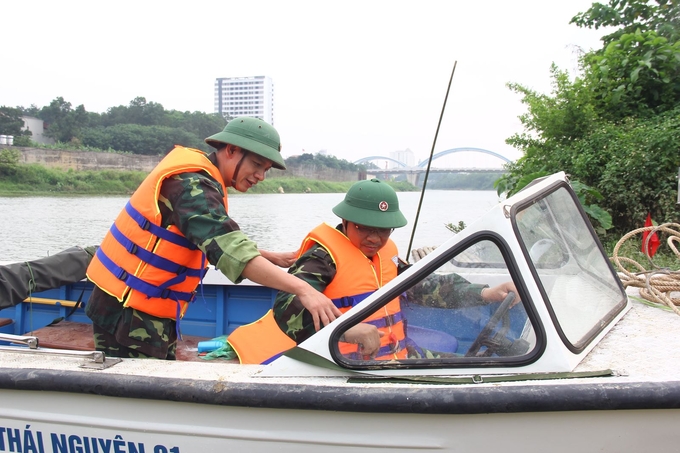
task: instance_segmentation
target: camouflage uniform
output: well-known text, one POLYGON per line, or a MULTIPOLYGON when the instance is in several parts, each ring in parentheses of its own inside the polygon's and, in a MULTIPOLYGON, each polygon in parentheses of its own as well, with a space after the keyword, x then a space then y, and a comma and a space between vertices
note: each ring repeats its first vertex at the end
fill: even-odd
MULTIPOLYGON (((162 218, 160 223, 164 227, 174 225, 206 254, 207 261, 236 283, 242 280, 241 274, 247 263, 259 254, 256 244, 241 232, 236 222, 229 218, 223 202, 223 192, 220 183, 204 172, 187 172, 173 176, 163 181, 158 202, 162 218)), ((131 308, 126 308, 114 297, 95 287, 86 307, 86 313, 93 322, 96 348, 111 356, 122 357, 149 357, 174 360, 177 340, 176 321, 165 318, 159 318, 131 308)), ((212 163, 217 166, 214 152, 208 156, 212 163)))
MULTIPOLYGON (((406 292, 406 302, 432 307, 443 308, 457 308, 482 304, 481 290, 489 285, 472 284, 457 274, 445 275, 438 275, 432 274, 406 292)), ((312 317, 295 295, 280 291, 276 298, 273 312, 280 329, 298 344, 304 341, 315 333, 312 317)), ((336 267, 328 251, 320 245, 316 244, 301 256, 289 270, 290 273, 307 282, 318 291, 323 292, 332 281, 336 273, 336 267)), ((419 352, 409 350, 409 357, 414 358, 418 357, 419 352)), ((400 260, 399 272, 406 268, 407 264, 400 260)), ((440 353, 423 350, 427 355, 428 351, 433 357, 437 357, 440 353)), ((342 230, 342 226, 338 225, 337 229, 342 230)))

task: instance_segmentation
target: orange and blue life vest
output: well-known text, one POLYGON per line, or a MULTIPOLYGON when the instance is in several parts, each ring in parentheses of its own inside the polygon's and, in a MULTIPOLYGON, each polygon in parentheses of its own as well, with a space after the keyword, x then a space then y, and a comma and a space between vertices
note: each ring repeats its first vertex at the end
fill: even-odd
POLYGON ((149 174, 132 196, 109 230, 87 269, 87 275, 97 286, 110 295, 117 298, 123 305, 157 317, 179 320, 195 297, 195 291, 205 272, 207 265, 205 255, 173 225, 166 228, 161 226, 161 214, 158 203, 161 186, 164 180, 178 173, 205 171, 221 184, 224 195, 224 204, 227 209, 227 190, 219 170, 201 150, 176 146, 149 174))
MULTIPOLYGON (((368 258, 341 232, 327 224, 322 224, 311 231, 303 241, 298 254, 298 258, 317 243, 327 250, 336 266, 336 273, 332 281, 323 292, 344 313, 397 276, 397 247, 392 240, 388 240, 384 247, 372 258, 368 258)), ((239 327, 228 337, 228 341, 239 357, 240 363, 269 363, 287 350, 295 346, 295 342, 279 329, 271 310, 264 317, 254 323, 239 327)), ((383 333, 380 350, 375 357, 376 360, 403 359, 407 356, 406 345, 405 324, 400 308, 399 298, 395 298, 369 317, 364 322, 374 325, 383 333)), ((340 352, 348 358, 363 359, 356 344, 339 342, 340 352)))

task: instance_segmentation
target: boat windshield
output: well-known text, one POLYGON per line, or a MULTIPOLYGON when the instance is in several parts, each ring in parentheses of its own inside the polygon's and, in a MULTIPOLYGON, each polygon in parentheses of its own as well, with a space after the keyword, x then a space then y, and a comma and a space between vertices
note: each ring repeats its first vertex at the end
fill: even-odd
POLYGON ((332 355, 342 365, 352 369, 401 368, 466 368, 521 367, 539 359, 546 346, 548 328, 559 336, 567 349, 577 354, 584 350, 627 305, 626 295, 573 192, 563 183, 511 206, 500 220, 492 211, 489 218, 498 224, 498 229, 481 229, 450 245, 448 249, 437 254, 376 299, 360 318, 350 318, 345 326, 334 333, 332 355), (520 269, 519 262, 523 255, 531 275, 520 269), (546 309, 550 319, 538 319, 546 309))
POLYGON ((528 361, 536 348, 536 338, 531 320, 522 301, 523 295, 520 284, 516 284, 505 259, 508 255, 505 243, 500 237, 489 234, 480 237, 458 252, 454 249, 442 255, 415 278, 406 280, 393 296, 386 296, 388 301, 361 322, 348 329, 337 343, 336 358, 350 368, 362 368, 371 366, 392 367, 464 367, 509 365, 528 361), (368 345, 370 330, 378 330, 381 334, 379 347, 368 345), (512 292, 505 300, 503 295, 509 288, 512 292))
POLYGON ((532 263, 545 300, 565 345, 575 352, 581 351, 626 304, 626 296, 604 252, 577 206, 578 202, 565 187, 561 187, 540 200, 518 207, 514 215, 516 231, 526 255, 532 263))

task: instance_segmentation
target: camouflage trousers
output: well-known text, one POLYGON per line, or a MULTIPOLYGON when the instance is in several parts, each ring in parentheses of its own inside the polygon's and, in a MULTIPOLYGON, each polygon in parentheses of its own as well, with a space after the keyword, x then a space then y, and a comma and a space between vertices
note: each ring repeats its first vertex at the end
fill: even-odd
POLYGON ((116 328, 115 333, 111 333, 93 323, 93 329, 95 349, 103 352, 109 357, 132 358, 150 358, 170 360, 176 360, 177 336, 175 330, 175 322, 167 319, 160 319, 133 309, 126 309, 116 328))

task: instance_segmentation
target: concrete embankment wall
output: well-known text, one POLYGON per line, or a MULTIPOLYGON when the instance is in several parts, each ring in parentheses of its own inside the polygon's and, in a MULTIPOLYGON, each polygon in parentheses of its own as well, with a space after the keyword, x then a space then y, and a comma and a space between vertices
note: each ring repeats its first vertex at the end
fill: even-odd
POLYGON ((157 165, 162 156, 152 156, 98 152, 20 147, 13 147, 20 151, 21 155, 20 162, 28 164, 39 164, 49 168, 54 168, 80 170, 124 170, 149 172, 157 165))
POLYGON ((356 171, 350 171, 328 168, 319 168, 309 165, 311 166, 288 166, 286 171, 271 169, 268 173, 268 177, 274 178, 281 177, 297 177, 317 180, 321 180, 335 182, 356 181, 360 179, 361 175, 356 171))
MULTIPOLYGON (((150 172, 158 163, 163 156, 153 156, 70 150, 63 150, 23 147, 11 147, 21 152, 20 162, 27 164, 39 164, 49 168, 54 168, 80 170, 129 170, 150 172)), ((267 178, 296 177, 337 182, 360 180, 361 175, 357 172, 327 168, 318 168, 311 166, 290 167, 285 171, 271 169, 267 178)))

